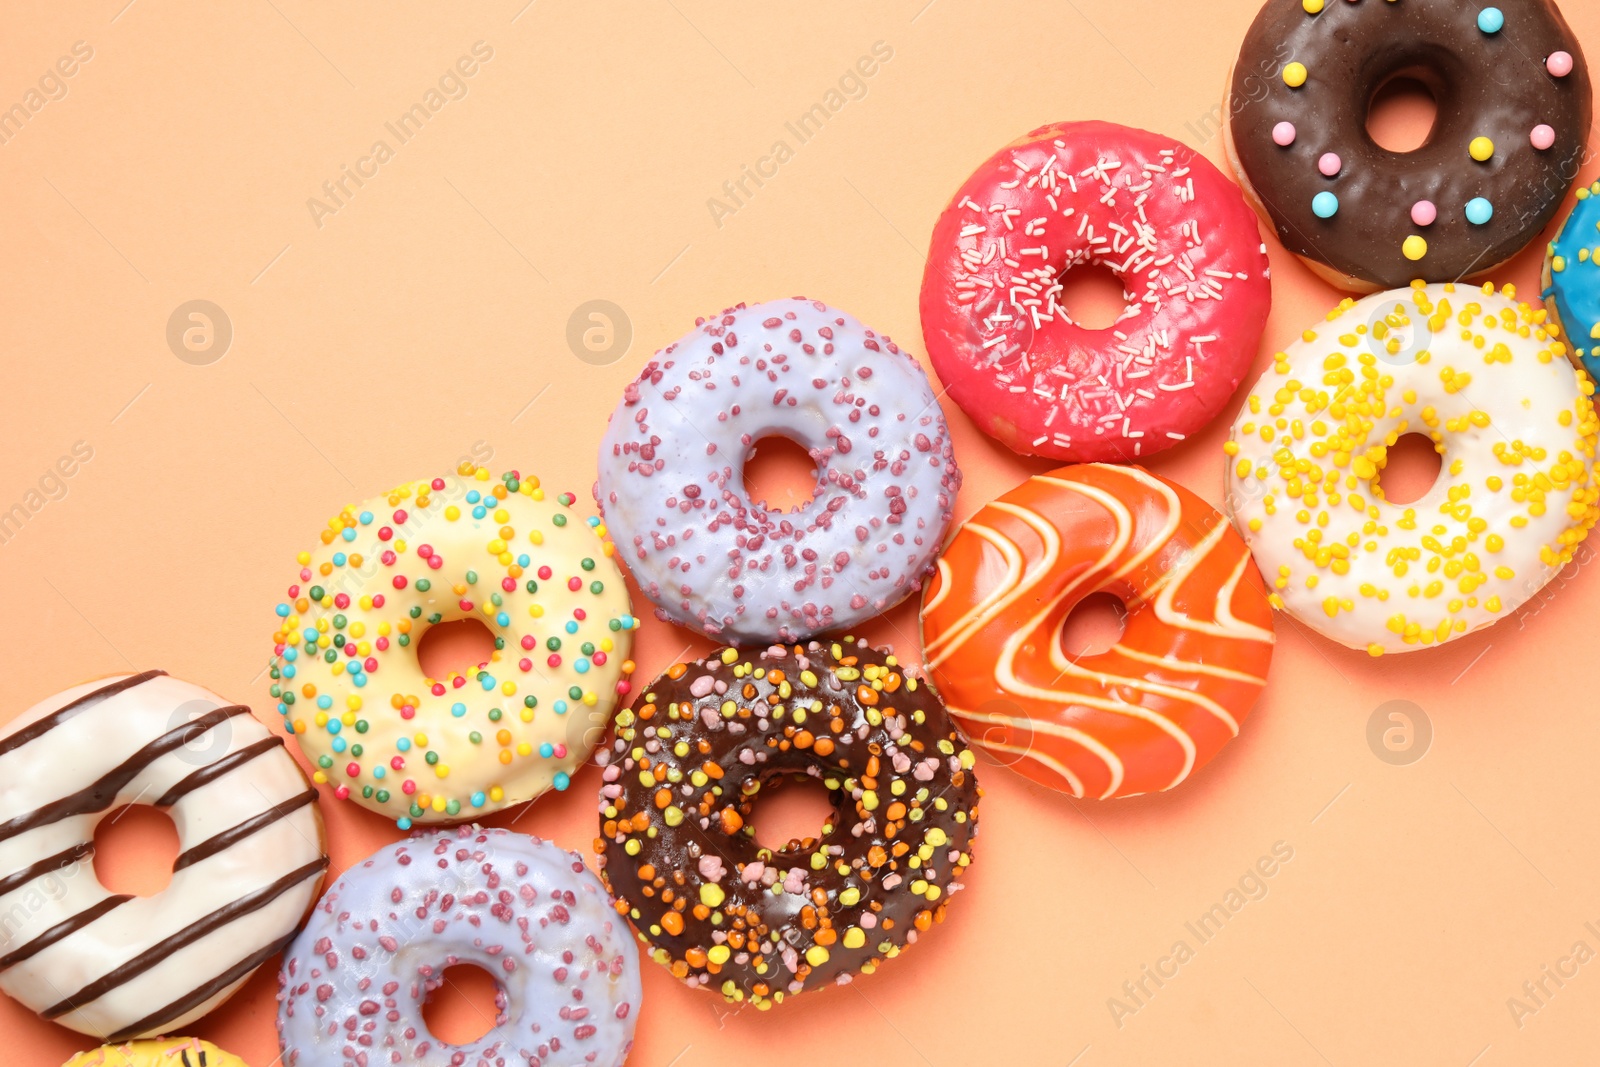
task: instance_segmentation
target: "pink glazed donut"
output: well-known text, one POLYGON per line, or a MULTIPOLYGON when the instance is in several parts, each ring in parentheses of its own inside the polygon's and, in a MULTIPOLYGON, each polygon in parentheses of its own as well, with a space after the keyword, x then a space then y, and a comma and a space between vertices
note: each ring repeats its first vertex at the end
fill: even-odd
POLYGON ((660 352, 627 389, 602 442, 595 495, 620 554, 661 616, 730 644, 799 641, 824 631, 847 628, 884 611, 920 587, 942 544, 960 481, 945 420, 921 366, 886 337, 820 302, 797 297, 727 310, 660 352), (819 469, 814 499, 794 512, 773 511, 749 499, 742 470, 757 441, 769 436, 786 436, 806 448, 819 469))
POLYGON ((996 153, 962 185, 934 228, 921 294, 922 329, 934 368, 959 406, 985 431, 1019 453, 1073 462, 1132 461, 1170 447, 1205 426, 1225 405, 1249 369, 1270 307, 1270 269, 1254 215, 1237 188, 1209 161, 1175 140, 1105 122, 1068 122, 1042 127, 996 153), (1095 331, 1077 324, 1057 299, 1063 274, 1085 263, 1108 267, 1122 280, 1127 307, 1113 327, 1095 331))
POLYGON ((285 1067, 378 1067, 383 1064, 526 1065, 530 1067, 621 1067, 631 1047, 641 996, 641 976, 632 934, 597 878, 577 854, 533 837, 507 830, 466 826, 420 834, 385 848, 347 871, 318 902, 307 925, 286 952, 279 978, 277 1028, 285 1067), (495 1026, 470 1046, 453 1046, 432 1038, 421 1011, 448 966, 474 963, 494 976, 499 987, 495 1026))

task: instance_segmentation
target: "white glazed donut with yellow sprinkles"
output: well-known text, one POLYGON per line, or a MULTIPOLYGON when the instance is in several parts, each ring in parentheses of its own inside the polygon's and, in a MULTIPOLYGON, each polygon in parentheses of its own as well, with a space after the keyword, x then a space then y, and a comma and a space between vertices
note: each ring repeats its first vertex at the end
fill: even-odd
POLYGON ((619 697, 628 694, 635 617, 602 520, 574 510, 570 492, 547 499, 538 479, 511 471, 492 481, 489 471, 467 462, 453 476, 405 484, 378 498, 344 508, 329 520, 317 549, 298 554, 298 572, 277 612, 271 687, 288 730, 315 765, 314 780, 332 786, 334 795, 391 816, 401 826, 472 819, 566 785, 598 741, 619 697), (440 679, 425 676, 414 644, 434 625, 477 619, 495 636, 490 660, 440 679))
POLYGON ((1229 458, 1227 510, 1273 589, 1273 604, 1334 641, 1377 655, 1429 646, 1485 627, 1513 612, 1560 570, 1600 516, 1593 474, 1597 429, 1592 383, 1575 371, 1545 310, 1515 301, 1515 290, 1417 284, 1343 303, 1284 352, 1254 386, 1224 448, 1229 458), (1390 446, 1409 433, 1426 434, 1441 455, 1440 476, 1425 496, 1405 506, 1386 501, 1379 481, 1390 446))

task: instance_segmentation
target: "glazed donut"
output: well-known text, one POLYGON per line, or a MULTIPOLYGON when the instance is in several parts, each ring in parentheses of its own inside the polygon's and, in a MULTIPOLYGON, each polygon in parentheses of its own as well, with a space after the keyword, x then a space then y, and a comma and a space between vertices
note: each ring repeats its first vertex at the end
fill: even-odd
POLYGON ((945 420, 920 365, 894 343, 826 304, 797 298, 733 308, 698 323, 695 331, 657 354, 625 392, 602 441, 595 496, 640 587, 663 617, 723 641, 799 640, 821 631, 850 627, 893 606, 919 586, 943 540, 960 480, 945 420), (787 512, 772 511, 751 500, 743 483, 743 467, 761 437, 786 436, 807 449, 819 468, 815 496, 806 506, 787 512))
POLYGON ((1591 119, 1591 87, 1581 49, 1552 0, 1496 0, 1497 8, 1450 0, 1355 3, 1318 0, 1267 0, 1247 34, 1230 79, 1226 129, 1227 151, 1250 201, 1288 249, 1328 282, 1360 293, 1405 286, 1412 280, 1444 281, 1490 273, 1530 243, 1553 216, 1581 165, 1591 119), (1365 128, 1370 105, 1378 91, 1399 77, 1420 80, 1437 100, 1437 121, 1425 144, 1411 152, 1395 153, 1377 144, 1365 128))
POLYGON ((1565 221, 1556 240, 1549 244, 1543 266, 1542 295, 1553 322, 1571 342, 1571 355, 1587 372, 1591 380, 1600 380, 1600 262, 1595 259, 1595 250, 1600 247, 1600 180, 1577 191, 1577 202, 1565 221))
POLYGON ((1112 798, 1172 789, 1210 761, 1239 731, 1264 686, 1274 646, 1272 609, 1246 546, 1219 513, 1186 489, 1134 466, 1078 465, 1035 476, 978 511, 952 538, 925 593, 921 616, 925 663, 956 719, 975 742, 1037 782, 1079 797, 1112 798), (1124 634, 1108 650, 1072 659, 1062 646, 1063 623, 1085 596, 1111 592, 1127 606, 1124 634))
POLYGON ((467 819, 527 801, 552 788, 564 790, 597 741, 619 693, 627 693, 634 616, 604 525, 574 509, 572 493, 547 499, 538 479, 509 472, 493 482, 487 469, 466 462, 453 478, 409 483, 364 503, 347 506, 329 520, 315 551, 299 553, 297 573, 277 611, 271 691, 290 731, 315 767, 314 780, 335 785, 334 795, 394 818, 399 826, 467 819), (478 619, 495 635, 490 661, 440 679, 426 677, 412 646, 432 625, 478 619))
POLYGON ((209 1042, 194 1038, 163 1038, 156 1040, 137 1041, 119 1045, 109 1045, 73 1056, 63 1067, 248 1067, 243 1060, 224 1051, 209 1042))
POLYGON ((631 1047, 642 992, 637 951, 599 883, 578 855, 522 833, 471 826, 427 831, 385 848, 344 873, 317 905, 307 926, 285 955, 279 978, 277 1028, 286 1067, 322 1067, 333 1064, 528 1064, 537 1067, 621 1067, 631 1047), (474 964, 494 976, 499 987, 494 1028, 470 1046, 439 1043, 427 1030, 421 1011, 447 967, 474 964))
POLYGON ((31 707, 0 734, 0 949, 0 988, 43 1018, 114 1043, 176 1030, 222 1003, 293 937, 314 902, 328 862, 316 794, 280 740, 241 706, 156 670, 74 686, 31 707), (138 802, 165 810, 176 826, 179 848, 168 887, 149 897, 113 894, 101 885, 92 867, 95 828, 108 811, 138 802))
POLYGON ((850 638, 748 651, 728 648, 697 662, 674 664, 653 682, 632 708, 618 712, 614 745, 602 753, 600 874, 654 957, 685 982, 764 1009, 802 991, 872 973, 942 918, 970 862, 980 794, 973 772, 974 759, 934 692, 889 654, 850 638), (802 774, 827 786, 835 809, 819 835, 773 847, 759 839, 753 807, 763 787, 802 774))
POLYGON ((1596 521, 1598 491, 1590 472, 1600 424, 1590 397, 1594 386, 1570 365, 1545 312, 1514 301, 1514 290, 1418 283, 1411 288, 1341 302, 1320 330, 1308 329, 1254 385, 1224 447, 1229 459, 1227 503, 1232 518, 1273 587, 1273 604, 1336 642, 1377 655, 1424 647, 1481 629, 1512 612, 1561 570, 1596 521), (1405 433, 1426 433, 1442 457, 1440 476, 1425 496, 1405 506, 1387 502, 1379 481, 1391 446, 1405 433))
POLYGON ((923 331, 934 368, 959 406, 984 431, 1019 453, 1063 460, 1126 460, 1154 454, 1197 432, 1221 410, 1249 370, 1270 306, 1270 271, 1257 226, 1237 189, 1207 160, 1176 140, 1104 122, 1068 122, 1042 127, 995 153, 960 188, 934 228, 920 297, 923 331), (1058 302, 1063 274, 1086 263, 1109 267, 1123 282, 1127 307, 1112 329, 1092 331, 1076 323, 1058 302))

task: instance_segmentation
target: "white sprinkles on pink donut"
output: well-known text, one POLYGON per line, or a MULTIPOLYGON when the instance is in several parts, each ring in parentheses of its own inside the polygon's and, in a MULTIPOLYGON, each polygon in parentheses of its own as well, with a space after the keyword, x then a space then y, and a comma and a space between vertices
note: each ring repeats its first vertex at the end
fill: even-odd
MULTIPOLYGON (((1099 121, 1046 126, 994 154, 959 189, 934 229, 921 297, 924 334, 935 369, 956 401, 982 429, 1018 452, 1071 461, 1132 461, 1182 441, 1211 421, 1248 369, 1270 304, 1270 269, 1254 218, 1234 186, 1194 150, 1164 137, 1099 121), (1126 307, 1110 329, 1083 327, 1059 301, 1065 273, 1088 263, 1108 267, 1124 284, 1126 307)), ((1285 124, 1279 143, 1293 142, 1296 130, 1285 124)))

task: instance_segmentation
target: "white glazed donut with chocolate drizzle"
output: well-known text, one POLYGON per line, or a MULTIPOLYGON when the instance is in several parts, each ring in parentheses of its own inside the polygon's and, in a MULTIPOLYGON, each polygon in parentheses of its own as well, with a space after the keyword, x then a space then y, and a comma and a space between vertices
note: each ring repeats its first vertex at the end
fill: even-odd
POLYGON ((114 1043, 171 1032, 222 1003, 295 934, 314 902, 328 862, 315 792, 283 744, 242 705, 235 705, 198 686, 149 671, 75 686, 39 703, 10 723, 0 740, 0 988, 43 1018, 114 1043), (96 826, 108 812, 133 802, 156 806, 172 817, 180 844, 169 886, 148 898, 110 893, 96 877, 91 861, 96 826))

